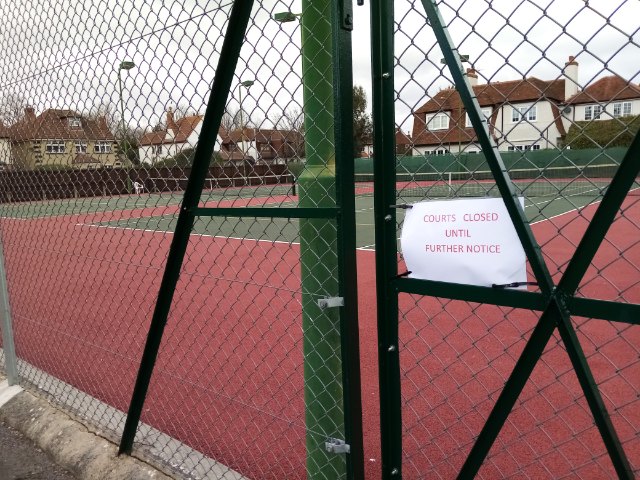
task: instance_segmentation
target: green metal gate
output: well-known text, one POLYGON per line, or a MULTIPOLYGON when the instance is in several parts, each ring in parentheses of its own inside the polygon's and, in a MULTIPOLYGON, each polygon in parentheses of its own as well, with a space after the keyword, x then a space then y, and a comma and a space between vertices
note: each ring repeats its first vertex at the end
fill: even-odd
MULTIPOLYGON (((634 206, 640 163, 640 138, 636 130, 624 129, 631 140, 620 161, 616 161, 611 174, 588 174, 599 155, 614 163, 604 146, 579 169, 574 152, 554 137, 547 153, 509 141, 508 132, 518 120, 535 127, 542 116, 543 100, 536 100, 538 117, 530 104, 517 111, 521 85, 536 85, 538 97, 552 104, 554 84, 530 79, 530 70, 553 53, 540 35, 532 40, 537 20, 553 20, 553 14, 540 7, 533 12, 530 30, 517 31, 517 13, 503 14, 499 5, 469 5, 476 2, 421 1, 408 3, 373 0, 372 5, 376 253, 383 478, 558 478, 568 476, 633 478, 640 465, 637 453, 637 416, 627 408, 637 404, 637 326, 640 310, 634 290, 638 285, 637 240, 617 250, 608 264, 621 258, 629 268, 627 287, 608 298, 604 292, 585 287, 585 275, 602 278, 602 262, 593 262, 601 246, 616 245, 607 235, 613 226, 629 221, 632 234, 637 236, 638 220, 626 199, 634 206), (501 196, 528 259, 529 290, 508 288, 516 285, 479 286, 413 278, 403 265, 397 239, 405 210, 417 201, 480 196, 501 196), (506 69, 511 59, 491 42, 506 27, 518 33, 515 45, 534 45, 541 57, 507 71, 522 75, 519 81, 499 83, 481 68, 464 70, 463 62, 481 63, 479 58, 470 60, 463 47, 484 54, 499 53, 506 69), (550 197, 537 205, 537 230, 517 198, 526 197, 528 213, 541 182, 552 188, 550 197), (436 92, 425 106, 402 103, 412 84, 436 92), (422 83, 418 72, 423 64, 436 71, 442 55, 439 81, 450 77, 450 85, 422 83), (545 154, 556 160, 566 159, 571 172, 554 181, 552 163, 534 164, 545 154), (567 192, 582 181, 597 191, 589 202, 567 192), (400 106, 412 110, 413 134, 398 131, 410 120, 397 117, 400 106), (563 199, 572 206, 555 220, 547 205, 563 199), (484 113, 491 91, 500 91, 503 97, 484 113), (483 18, 492 25, 494 36, 481 36, 483 18), (453 40, 448 32, 449 25, 469 33, 453 40), (413 49, 422 56, 411 65, 403 56, 413 49), (449 130, 433 123, 436 115, 445 116, 449 130), (484 86, 470 83, 480 74, 488 80, 484 86), (413 156, 400 156, 398 148, 413 149, 413 156), (417 148, 423 145, 433 146, 419 158, 417 148), (455 124, 462 134, 446 139, 455 124), (511 116, 504 125, 495 119, 507 114, 511 116), (583 225, 574 232, 570 219, 583 225), (524 169, 536 171, 527 178, 524 169), (625 358, 613 360, 614 352, 625 358), (563 243, 556 253, 554 243, 563 243), (415 125, 422 118, 421 131, 415 125)), ((591 108, 571 100, 558 103, 555 121, 580 108, 593 121, 591 108)), ((598 112, 611 108, 613 123, 620 112, 613 95, 598 112)), ((544 137, 545 127, 536 127, 536 141, 544 137)), ((522 2, 509 8, 516 9, 536 2, 522 2)), ((571 56, 563 72, 577 63, 571 56)), ((558 23, 558 37, 567 31, 558 23)), ((582 92, 590 92, 585 79, 582 92)))
MULTIPOLYGON (((296 181, 298 205, 277 201, 273 207, 255 202, 239 206, 219 205, 212 207, 203 204, 202 193, 235 71, 254 6, 253 0, 234 1, 193 161, 193 165, 182 201, 158 296, 120 445, 120 453, 131 453, 175 292, 180 292, 179 279, 195 221, 204 218, 238 219, 249 223, 264 219, 299 220, 299 227, 302 319, 301 323, 304 381, 304 429, 306 437, 306 473, 278 465, 260 470, 254 463, 249 474, 273 478, 278 467, 286 477, 327 479, 363 477, 356 282, 353 171, 351 44, 350 8, 339 1, 303 2, 301 14, 287 12, 274 14, 272 21, 287 22, 300 17, 302 36, 302 76, 306 162, 296 181)), ((286 449, 286 443, 290 444, 291 455, 298 456, 301 447, 296 442, 297 420, 289 420, 289 428, 277 449, 286 449)), ((298 346, 280 347, 278 339, 267 348, 282 351, 284 355, 294 357, 298 346)), ((252 259, 237 253, 239 263, 257 262, 252 275, 260 275, 262 258, 252 259)), ((210 292, 218 303, 227 295, 225 290, 210 292)), ((267 430, 258 433, 261 442, 274 432, 267 430)), ((259 322, 276 322, 276 317, 264 316, 259 322)), ((238 356, 242 341, 230 346, 238 356)), ((241 81, 238 87, 250 87, 255 81, 241 81)), ((281 269, 276 272, 284 278, 292 273, 281 269)), ((295 296, 298 288, 294 285, 286 294, 295 296)), ((260 396, 267 394, 266 382, 261 388, 260 396)), ((209 251, 209 255, 222 256, 222 251, 209 251)), ((253 325, 241 324, 240 328, 250 330, 253 325)), ((213 422, 225 422, 224 418, 214 417, 213 422)), ((250 380, 237 375, 241 384, 250 380)), ((291 388, 284 381, 279 389, 291 388)), ((276 297, 267 297, 267 302, 276 302, 276 297)), ((264 271, 275 266, 264 264, 264 271)), ((296 375, 295 368, 286 375, 296 375)), ((289 248, 296 240, 288 240, 289 248)), ((268 451, 257 452, 264 457, 268 451)))

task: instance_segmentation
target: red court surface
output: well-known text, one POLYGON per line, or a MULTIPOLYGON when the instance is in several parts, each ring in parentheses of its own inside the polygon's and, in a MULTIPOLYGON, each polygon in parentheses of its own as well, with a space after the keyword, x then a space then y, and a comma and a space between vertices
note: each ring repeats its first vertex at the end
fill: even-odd
MULTIPOLYGON (((249 477, 259 479, 305 478, 305 445, 299 253, 298 244, 194 236, 190 245, 143 415, 144 421, 249 477)), ((18 355, 30 363, 123 411, 127 409, 171 237, 169 233, 90 226, 95 223, 162 213, 145 210, 26 220, 3 219, 2 227, 18 355)), ((475 304, 401 295, 401 354, 405 464, 403 478, 454 478, 533 328, 538 314, 475 304)), ((615 476, 561 343, 554 337, 481 471, 480 478, 599 478, 615 476)), ((633 468, 640 469, 640 365, 640 327, 575 318, 579 336, 633 468)), ((583 282, 580 295, 613 300, 640 302, 637 267, 640 263, 637 235, 640 206, 637 198, 630 198, 583 282)), ((358 251, 361 365, 367 478, 379 478, 380 457, 374 252, 358 251)), ((593 206, 532 226, 553 273, 563 271, 594 210, 593 206)))

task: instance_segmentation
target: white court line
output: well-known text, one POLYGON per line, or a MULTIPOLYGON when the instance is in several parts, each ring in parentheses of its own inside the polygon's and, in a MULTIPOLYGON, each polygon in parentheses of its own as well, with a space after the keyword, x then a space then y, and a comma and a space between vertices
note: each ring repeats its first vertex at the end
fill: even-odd
POLYGON ((574 208, 565 212, 549 217, 543 219, 535 222, 530 223, 530 225, 534 225, 554 219, 565 215, 569 213, 573 213, 593 205, 597 205, 602 202, 601 198, 600 200, 588 204, 581 207, 574 208))
MULTIPOLYGON (((290 242, 274 240, 258 239, 243 237, 232 237, 215 235, 191 233, 192 236, 206 237, 210 238, 229 239, 244 241, 251 241, 276 244, 299 245, 299 242, 290 242)), ((160 230, 142 229, 130 227, 126 227, 103 225, 81 223, 77 223, 75 226, 121 230, 137 231, 142 232, 167 234, 174 235, 173 231, 160 230)))

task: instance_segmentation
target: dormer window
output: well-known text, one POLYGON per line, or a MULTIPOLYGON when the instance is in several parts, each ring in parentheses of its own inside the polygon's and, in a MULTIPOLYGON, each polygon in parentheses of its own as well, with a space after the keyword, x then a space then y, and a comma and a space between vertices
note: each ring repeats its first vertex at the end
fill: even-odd
POLYGON ((82 128, 81 121, 81 119, 77 117, 68 117, 68 124, 70 128, 82 128))
POLYGON ((427 125, 428 130, 441 130, 449 128, 449 116, 445 113, 438 113, 428 118, 427 125))

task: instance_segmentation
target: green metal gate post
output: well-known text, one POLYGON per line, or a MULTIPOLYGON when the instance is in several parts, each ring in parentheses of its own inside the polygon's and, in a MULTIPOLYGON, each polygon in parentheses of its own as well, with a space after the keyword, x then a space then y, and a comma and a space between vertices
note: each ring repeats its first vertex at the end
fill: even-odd
MULTIPOLYGON (((323 444, 330 438, 344 439, 342 364, 340 353, 340 311, 336 308, 321 308, 317 301, 325 296, 339 297, 337 242, 337 227, 334 221, 318 219, 300 219, 300 228, 302 288, 305 411, 307 458, 307 477, 311 480, 326 478, 327 467, 334 470, 338 478, 346 473, 345 456, 328 453, 323 444)), ((303 208, 336 207, 336 199, 333 75, 334 71, 332 23, 332 5, 336 0, 305 0, 302 5, 301 27, 302 31, 302 69, 306 165, 298 180, 299 206, 303 208)))

